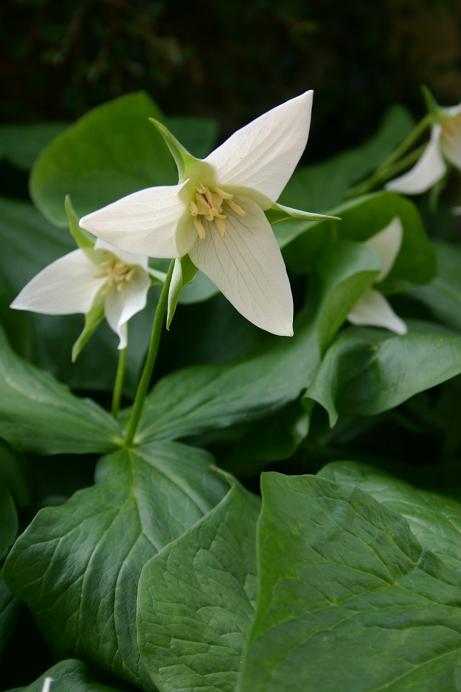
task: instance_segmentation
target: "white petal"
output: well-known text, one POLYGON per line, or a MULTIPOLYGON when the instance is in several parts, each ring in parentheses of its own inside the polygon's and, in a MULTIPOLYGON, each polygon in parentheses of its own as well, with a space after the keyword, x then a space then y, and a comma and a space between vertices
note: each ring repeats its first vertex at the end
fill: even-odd
POLYGON ((461 113, 459 112, 453 114, 451 117, 445 118, 441 121, 442 125, 442 130, 441 143, 442 151, 445 156, 456 168, 461 169, 461 113))
POLYGON ((421 157, 412 169, 403 175, 395 179, 390 181, 385 185, 386 189, 404 194, 419 194, 424 192, 430 188, 439 180, 443 177, 446 171, 446 165, 442 157, 440 149, 441 128, 437 125, 432 130, 430 141, 421 157))
POLYGON ((379 258, 383 269, 375 281, 378 282, 385 278, 391 269, 399 252, 401 245, 403 233, 402 225, 399 217, 395 217, 384 229, 371 237, 367 240, 367 244, 375 251, 379 258))
POLYGON ((356 304, 348 316, 348 320, 353 324, 358 325, 364 325, 382 327, 401 335, 407 333, 407 328, 404 322, 397 316, 384 296, 380 293, 372 289, 368 289, 363 295, 356 304))
POLYGON ((150 281, 148 273, 139 268, 132 279, 120 288, 113 288, 106 297, 105 302, 105 315, 108 322, 113 331, 117 333, 120 339, 118 348, 121 349, 125 348, 127 344, 127 322, 138 312, 145 308, 147 299, 147 295, 150 285, 150 281))
POLYGON ((131 253, 161 258, 166 257, 171 258, 185 255, 196 237, 189 225, 179 224, 186 207, 179 194, 184 185, 153 187, 138 191, 83 217, 80 221, 80 226, 99 238, 131 253))
POLYGON ((105 279, 97 276, 99 268, 96 262, 91 259, 91 250, 85 251, 78 249, 64 256, 49 265, 38 274, 25 286, 10 306, 15 309, 27 310, 47 314, 61 314, 86 313, 90 310, 99 291, 105 283, 105 279))
POLYGON ((255 190, 266 197, 275 202, 291 176, 306 146, 310 126, 313 92, 309 91, 286 102, 267 112, 236 132, 204 160, 217 170, 218 184, 245 187, 255 190))
POLYGON ((48 676, 49 677, 45 677, 41 691, 42 692, 50 692, 51 685, 54 680, 53 678, 48 676))
POLYGON ((223 238, 214 225, 205 221, 206 235, 205 240, 197 240, 190 252, 190 256, 195 265, 214 282, 224 295, 244 317, 257 326, 271 333, 288 336, 293 335, 293 303, 290 285, 282 256, 270 225, 260 207, 250 200, 239 198, 238 203, 246 212, 246 216, 242 218, 232 213, 226 219, 226 233, 223 238))
POLYGON ((126 264, 131 265, 137 265, 146 270, 148 269, 148 256, 135 254, 122 250, 107 242, 98 238, 94 246, 94 250, 106 250, 126 264))
POLYGON ((441 109, 444 113, 450 116, 455 116, 459 114, 461 114, 461 102, 460 104, 450 107, 441 109))

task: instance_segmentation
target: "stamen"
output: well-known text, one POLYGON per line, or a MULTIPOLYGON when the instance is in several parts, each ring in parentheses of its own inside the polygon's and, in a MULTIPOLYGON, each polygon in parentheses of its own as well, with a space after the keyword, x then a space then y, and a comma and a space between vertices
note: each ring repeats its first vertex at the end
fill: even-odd
POLYGON ((226 229, 225 218, 224 216, 220 216, 216 218, 216 225, 221 236, 224 237, 226 234, 226 229))
POLYGON ((241 217, 245 217, 246 215, 246 211, 241 208, 238 204, 231 199, 226 199, 226 203, 237 215, 241 217))
POLYGON ((114 258, 103 261, 99 264, 102 270, 95 275, 95 278, 105 278, 107 281, 101 292, 102 295, 106 295, 114 288, 118 291, 133 278, 135 271, 134 267, 114 258))
POLYGON ((217 230, 223 238, 226 233, 226 214, 223 213, 223 205, 227 204, 234 213, 241 217, 246 216, 246 211, 234 201, 232 194, 218 187, 207 187, 201 183, 196 188, 195 195, 189 204, 189 208, 198 237, 202 240, 206 237, 206 229, 203 222, 205 220, 211 224, 215 223, 217 230))
POLYGON ((201 240, 205 239, 206 235, 205 229, 200 219, 196 218, 195 217, 193 221, 198 235, 201 240))

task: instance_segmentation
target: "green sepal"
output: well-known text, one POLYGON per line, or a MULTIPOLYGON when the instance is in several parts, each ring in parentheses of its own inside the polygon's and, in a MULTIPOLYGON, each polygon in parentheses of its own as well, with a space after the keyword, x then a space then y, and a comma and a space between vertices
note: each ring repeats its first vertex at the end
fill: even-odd
POLYGON ((181 258, 176 259, 174 266, 168 297, 167 326, 168 331, 174 316, 182 289, 194 279, 197 273, 197 269, 187 254, 181 258))
POLYGON ((284 221, 293 219, 298 220, 306 220, 319 221, 326 220, 341 221, 339 217, 309 212, 274 203, 273 206, 266 210, 265 213, 270 223, 273 225, 284 221))
POLYGON ((153 118, 149 118, 149 120, 154 126, 162 137, 170 152, 175 162, 177 168, 180 181, 185 179, 187 177, 186 173, 186 169, 200 161, 190 153, 177 139, 164 124, 153 118))
POLYGON ((95 240, 88 232, 79 226, 79 219, 73 207, 70 196, 66 194, 65 201, 65 209, 69 225, 69 230, 77 245, 81 249, 94 248, 95 240))
POLYGON ((74 344, 72 350, 72 362, 74 363, 77 359, 86 344, 97 328, 104 317, 104 305, 102 301, 98 301, 90 310, 89 312, 85 314, 85 321, 83 330, 74 344))
POLYGON ((428 113, 433 117, 434 121, 438 121, 442 110, 436 101, 432 93, 425 84, 421 85, 421 90, 426 106, 428 113))

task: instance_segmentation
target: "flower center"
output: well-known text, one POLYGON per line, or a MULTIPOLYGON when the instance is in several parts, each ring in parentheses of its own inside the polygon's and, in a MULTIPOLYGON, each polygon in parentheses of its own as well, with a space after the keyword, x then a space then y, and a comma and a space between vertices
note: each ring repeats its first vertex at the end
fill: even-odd
POLYGON ((203 240, 206 236, 206 232, 204 224, 204 220, 215 224, 221 236, 226 235, 226 222, 225 205, 239 216, 244 217, 246 213, 234 200, 232 194, 223 190, 217 186, 207 187, 201 184, 196 187, 195 195, 189 205, 189 209, 192 216, 195 228, 199 239, 203 240))
POLYGON ((102 292, 103 296, 107 294, 114 288, 119 290, 132 279, 134 272, 134 266, 126 264, 116 258, 112 258, 101 262, 100 266, 102 271, 97 274, 95 278, 104 278, 107 280, 102 292))

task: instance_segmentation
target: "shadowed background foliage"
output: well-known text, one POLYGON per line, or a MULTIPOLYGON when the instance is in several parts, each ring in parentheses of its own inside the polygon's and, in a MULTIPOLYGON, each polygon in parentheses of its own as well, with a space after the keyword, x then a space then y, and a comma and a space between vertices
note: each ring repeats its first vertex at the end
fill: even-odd
POLYGON ((220 119, 223 136, 265 109, 310 87, 317 90, 309 160, 319 159, 347 146, 352 146, 374 131, 384 109, 392 102, 402 102, 418 115, 423 111, 418 86, 423 82, 429 84, 443 105, 461 101, 461 4, 456 0, 354 0, 348 3, 341 0, 285 0, 281 3, 264 0, 234 0, 230 2, 163 0, 23 0, 9 0, 0 6, 0 20, 2 104, 1 115, 2 122, 34 122, 48 120, 73 120, 91 107, 119 95, 141 89, 147 89, 167 114, 208 115, 220 119))

